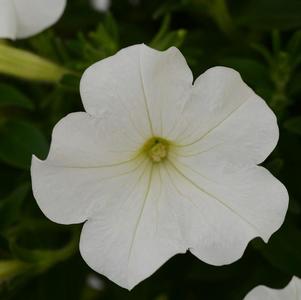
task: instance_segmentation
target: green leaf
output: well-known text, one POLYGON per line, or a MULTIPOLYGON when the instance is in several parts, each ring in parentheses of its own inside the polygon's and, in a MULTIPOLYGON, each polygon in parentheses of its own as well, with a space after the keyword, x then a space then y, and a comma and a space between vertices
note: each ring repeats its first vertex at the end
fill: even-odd
POLYGON ((180 29, 175 31, 171 31, 169 30, 171 19, 170 15, 167 14, 163 19, 161 26, 158 32, 149 44, 149 46, 158 50, 165 50, 172 46, 178 47, 179 48, 183 43, 186 37, 187 31, 183 29, 180 29))
POLYGON ((153 48, 157 49, 162 51, 167 49, 170 47, 174 46, 180 48, 183 43, 185 39, 187 31, 183 29, 178 29, 180 30, 170 32, 165 35, 162 39, 156 42, 156 44, 153 44, 153 48))
POLYGON ((237 17, 236 22, 240 25, 246 26, 252 28, 267 30, 271 30, 278 29, 283 30, 292 29, 301 26, 301 1, 297 0, 284 1, 284 0, 249 0, 243 1, 236 6, 241 6, 236 12, 237 17))
POLYGON ((150 43, 149 42, 150 47, 156 47, 156 44, 168 33, 170 26, 171 18, 169 14, 168 14, 164 16, 161 26, 159 30, 150 43))
POLYGON ((286 50, 290 53, 295 53, 300 49, 301 43, 301 30, 296 30, 298 31, 294 32, 287 44, 286 50))
POLYGON ((284 127, 291 132, 296 134, 301 135, 301 116, 297 116, 289 119, 284 123, 284 127))
POLYGON ((14 223, 18 218, 19 217, 22 204, 28 193, 30 187, 28 183, 21 185, 15 189, 12 193, 5 198, 1 200, 0 201, 0 227, 1 229, 10 225, 14 223))
POLYGON ((119 44, 119 33, 117 25, 113 17, 109 14, 110 15, 107 15, 103 23, 99 24, 99 25, 96 30, 96 31, 90 33, 89 36, 93 44, 98 47, 101 46, 105 51, 108 55, 116 54, 114 53, 117 52, 119 44))
POLYGON ((76 75, 66 74, 68 75, 63 76, 59 83, 62 88, 66 90, 77 92, 79 91, 80 79, 80 77, 76 75))
POLYGON ((17 167, 23 169, 29 169, 31 162, 31 158, 33 154, 43 158, 46 154, 48 149, 48 145, 47 141, 39 129, 30 123, 24 121, 10 120, 2 124, 0 128, 0 160, 12 166, 17 167))
POLYGON ((33 110, 34 109, 34 105, 31 100, 18 90, 17 88, 10 85, 4 83, 0 83, 0 108, 3 107, 12 106, 29 109, 29 110, 33 110))

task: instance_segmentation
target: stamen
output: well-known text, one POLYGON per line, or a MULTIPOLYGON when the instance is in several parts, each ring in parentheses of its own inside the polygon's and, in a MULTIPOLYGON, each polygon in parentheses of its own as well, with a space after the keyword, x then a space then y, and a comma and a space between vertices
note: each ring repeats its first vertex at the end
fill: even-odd
POLYGON ((143 152, 145 152, 150 159, 155 163, 157 163, 161 162, 165 159, 167 158, 168 154, 169 142, 166 140, 159 137, 153 137, 144 144, 143 148, 143 152))

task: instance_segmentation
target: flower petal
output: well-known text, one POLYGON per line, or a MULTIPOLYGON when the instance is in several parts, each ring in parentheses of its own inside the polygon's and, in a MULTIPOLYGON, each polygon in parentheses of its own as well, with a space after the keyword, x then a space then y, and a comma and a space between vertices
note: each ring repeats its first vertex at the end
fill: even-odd
POLYGON ((25 38, 36 34, 44 30, 52 25, 58 21, 62 14, 65 8, 66 4, 66 0, 11 0, 15 5, 16 12, 18 20, 17 38, 25 38))
POLYGON ((80 90, 83 103, 86 111, 92 115, 115 115, 123 119, 127 119, 131 122, 134 129, 138 132, 146 139, 151 135, 147 112, 145 104, 145 100, 141 78, 139 56, 141 45, 136 45, 121 50, 116 55, 102 60, 89 67, 83 75, 80 84, 80 90))
POLYGON ((144 162, 139 159, 118 165, 114 166, 82 167, 57 166, 52 164, 47 161, 41 161, 33 157, 31 169, 32 187, 34 196, 42 212, 50 219, 55 222, 63 224, 81 223, 87 219, 97 208, 103 206, 107 200, 114 196, 119 199, 123 191, 124 181, 131 172, 136 173, 142 166, 144 162))
POLYGON ((253 92, 242 80, 239 74, 235 71, 231 69, 223 67, 215 67, 207 71, 196 80, 193 90, 193 95, 183 111, 183 119, 177 130, 174 131, 174 137, 180 155, 187 156, 197 156, 202 161, 216 160, 217 157, 233 162, 233 164, 241 164, 252 165, 260 163, 267 157, 277 144, 278 138, 278 129, 276 117, 264 101, 253 92))
POLYGON ((166 132, 162 133, 162 127, 166 131, 175 125, 175 121, 191 90, 192 75, 183 56, 176 48, 171 48, 164 52, 160 52, 152 49, 144 45, 136 45, 124 49, 120 51, 115 55, 96 63, 86 70, 81 81, 81 94, 86 111, 92 114, 102 114, 104 110, 113 114, 124 115, 132 120, 134 126, 146 139, 153 135, 157 135, 164 136, 166 132))
POLYGON ((139 135, 136 135, 128 130, 130 126, 128 120, 118 119, 118 116, 111 116, 93 117, 81 111, 76 113, 72 113, 65 117, 57 123, 53 131, 52 138, 52 142, 47 160, 55 165, 78 167, 96 167, 100 165, 114 165, 134 159, 137 155, 140 145, 144 142, 139 135))
POLYGON ((279 228, 284 219, 288 203, 288 196, 285 187, 265 169, 261 167, 255 167, 235 172, 219 181, 212 181, 193 169, 185 167, 177 162, 170 161, 166 171, 173 186, 169 193, 173 195, 177 209, 182 216, 181 223, 185 230, 185 235, 192 253, 205 262, 215 265, 221 265, 231 263, 241 257, 249 241, 255 237, 261 236, 266 242, 273 232, 279 228))
POLYGON ((15 39, 16 37, 16 32, 17 30, 15 9, 11 0, 0 0, 0 8, 1 6, 0 13, 0 38, 8 38, 15 39))
POLYGON ((81 236, 80 247, 81 254, 90 267, 109 278, 121 286, 130 289, 138 283, 150 275, 172 256, 178 253, 182 253, 186 251, 181 231, 179 227, 176 219, 170 207, 170 199, 166 201, 169 197, 161 181, 160 170, 160 166, 153 166, 150 164, 144 174, 137 179, 135 183, 127 186, 123 190, 124 192, 117 201, 107 202, 107 206, 104 207, 85 223, 81 236))
MULTIPOLYGON (((92 204, 103 196, 107 188, 114 192, 114 187, 110 187, 106 185, 106 178, 116 177, 120 180, 120 175, 132 171, 136 168, 143 158, 136 155, 134 151, 137 146, 133 141, 124 137, 122 129, 117 130, 107 122, 106 118, 94 118, 85 113, 81 112, 71 114, 61 120, 55 127, 53 131, 52 142, 49 154, 47 160, 43 162, 33 157, 31 170, 33 190, 36 199, 41 209, 48 217, 56 222, 68 224, 85 221, 89 215, 89 208, 93 208, 92 204)), ((122 181, 118 183, 122 187, 122 181)))
POLYGON ((292 300, 298 300, 301 293, 301 281, 298 277, 294 277, 291 281, 285 288, 281 289, 275 289, 269 288, 265 286, 259 286, 250 291, 244 299, 245 300, 285 300, 283 299, 292 300))
POLYGON ((190 97, 192 89, 192 85, 193 77, 185 59, 181 53, 177 48, 172 47, 163 52, 157 51, 148 47, 143 47, 141 50, 140 60, 141 66, 141 75, 144 85, 144 92, 147 100, 150 118, 152 123, 153 134, 162 137, 168 137, 168 133, 176 126, 177 122, 181 116, 183 108, 186 102, 190 97))

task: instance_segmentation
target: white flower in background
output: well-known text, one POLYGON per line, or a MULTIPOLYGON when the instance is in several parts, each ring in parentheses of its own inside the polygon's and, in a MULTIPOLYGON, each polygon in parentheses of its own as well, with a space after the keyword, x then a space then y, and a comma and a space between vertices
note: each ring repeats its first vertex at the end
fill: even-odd
POLYGON ((61 17, 66 5, 66 0, 0 0, 0 38, 8 38, 12 39, 25 38, 29 37, 41 32, 55 23, 61 17))
POLYGON ((91 289, 99 291, 104 290, 105 286, 105 284, 103 280, 98 276, 96 276, 96 275, 92 273, 88 275, 86 281, 87 286, 91 289))
POLYGON ((111 1, 109 0, 90 0, 91 2, 92 7, 96 10, 101 12, 105 12, 109 10, 111 3, 111 1))
POLYGON ((287 209, 288 197, 285 187, 265 169, 259 166, 274 148, 278 139, 278 129, 275 116, 264 101, 247 86, 236 71, 223 67, 214 67, 205 72, 192 85, 192 74, 184 58, 174 46, 163 53, 142 45, 135 45, 122 50, 115 55, 92 65, 83 75, 80 88, 85 112, 72 113, 60 121, 54 128, 49 155, 45 162, 33 157, 31 170, 34 195, 41 209, 48 218, 58 223, 67 224, 86 222, 82 231, 80 245, 81 254, 90 267, 122 286, 129 289, 150 275, 172 256, 189 250, 201 260, 214 265, 228 264, 240 258, 250 240, 259 235, 265 242, 281 226, 287 209))
POLYGON ((250 291, 244 299, 245 300, 300 300, 301 294, 301 281, 298 277, 293 277, 289 284, 284 288, 282 289, 272 289, 265 286, 259 286, 250 291))

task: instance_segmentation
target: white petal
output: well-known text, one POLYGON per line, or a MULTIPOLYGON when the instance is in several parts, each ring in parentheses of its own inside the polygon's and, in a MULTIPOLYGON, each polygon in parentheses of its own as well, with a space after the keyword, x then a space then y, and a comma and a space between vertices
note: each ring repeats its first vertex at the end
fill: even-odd
POLYGON ((42 212, 51 220, 58 223, 65 224, 80 223, 84 221, 97 209, 103 206, 106 202, 112 198, 116 201, 120 198, 123 192, 124 183, 127 179, 130 173, 136 174, 146 164, 142 160, 137 160, 111 167, 104 166, 94 167, 68 167, 54 165, 45 161, 41 161, 34 157, 32 161, 31 173, 33 194, 42 212))
POLYGON ((173 211, 170 207, 172 200, 162 184, 158 166, 152 167, 150 164, 144 175, 138 179, 135 183, 124 186, 123 193, 117 201, 108 202, 106 207, 99 211, 90 219, 85 224, 82 232, 80 244, 80 250, 83 257, 90 267, 109 278, 121 286, 130 289, 138 283, 150 275, 172 256, 178 253, 182 253, 186 251, 186 247, 183 243, 182 234, 173 211))
POLYGON ((244 299, 245 300, 297 300, 301 299, 299 298, 301 294, 301 281, 298 277, 294 277, 291 281, 285 288, 281 289, 275 289, 269 288, 265 286, 259 286, 250 291, 244 299))
POLYGON ((231 263, 241 257, 249 241, 255 237, 260 235, 266 242, 273 232, 277 230, 283 222, 288 203, 288 196, 285 187, 265 169, 261 167, 255 167, 237 172, 216 181, 209 180, 199 172, 186 167, 176 162, 170 162, 166 171, 172 183, 169 194, 173 194, 174 202, 181 217, 181 224, 186 231, 185 235, 192 253, 205 262, 215 265, 221 265, 231 263))
MULTIPOLYGON (((43 212, 51 219, 59 223, 73 223, 85 221, 89 215, 89 207, 93 208, 93 203, 104 196, 106 188, 114 192, 114 188, 106 186, 106 178, 117 177, 120 181, 120 174, 126 173, 135 169, 142 159, 132 150, 136 150, 137 145, 133 146, 133 142, 122 135, 122 130, 112 130, 112 128, 105 118, 95 118, 81 112, 68 115, 57 124, 53 131, 52 142, 49 154, 47 160, 43 162, 33 157, 31 170, 33 190, 36 199, 43 212)), ((122 181, 118 183, 122 187, 122 181)))
POLYGON ((134 126, 146 139, 152 135, 157 135, 164 136, 165 132, 161 133, 163 127, 166 132, 173 126, 191 89, 192 75, 183 57, 176 48, 171 48, 163 53, 152 49, 144 45, 135 45, 122 50, 112 57, 103 60, 93 65, 86 70, 81 81, 81 93, 85 109, 91 114, 99 114, 104 112, 121 115, 131 119, 134 126))
POLYGON ((14 3, 18 20, 17 38, 25 38, 36 34, 44 30, 52 25, 57 22, 63 13, 66 5, 66 0, 10 0, 14 3))
POLYGON ((184 57, 177 48, 172 47, 163 52, 157 51, 148 47, 143 47, 141 50, 140 60, 141 64, 141 74, 144 85, 144 90, 148 105, 149 112, 152 123, 153 131, 154 135, 164 137, 168 137, 168 133, 175 127, 181 115, 185 102, 189 99, 191 94, 193 77, 184 57))
POLYGON ((103 165, 112 165, 132 159, 136 156, 140 146, 144 141, 141 137, 133 132, 126 131, 130 125, 128 120, 120 118, 114 115, 105 115, 101 117, 95 117, 83 112, 72 113, 65 117, 57 123, 53 131, 52 137, 52 141, 49 154, 47 160, 56 165, 70 166, 75 167, 77 166, 84 167, 103 165))
POLYGON ((174 138, 176 141, 180 155, 189 156, 197 156, 199 160, 204 162, 218 159, 228 160, 228 163, 253 165, 260 163, 267 157, 277 144, 278 138, 278 129, 276 117, 264 101, 253 92, 242 80, 239 74, 235 71, 231 69, 223 67, 215 67, 207 71, 196 80, 193 90, 193 95, 183 112, 183 117, 182 122, 174 132, 174 138))
POLYGON ((15 11, 13 4, 11 0, 0 0, 0 38, 8 38, 15 39, 16 37, 17 27, 17 23, 15 11))
POLYGON ((140 72, 140 67, 139 56, 141 45, 136 45, 121 50, 115 55, 106 59, 102 60, 88 68, 83 75, 80 84, 80 90, 83 103, 86 111, 93 115, 115 115, 122 119, 127 119, 131 123, 133 128, 130 129, 129 134, 133 131, 138 131, 146 140, 151 135, 143 90, 140 72))

